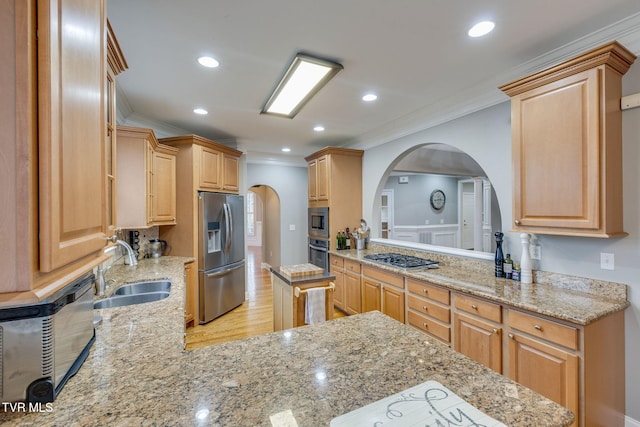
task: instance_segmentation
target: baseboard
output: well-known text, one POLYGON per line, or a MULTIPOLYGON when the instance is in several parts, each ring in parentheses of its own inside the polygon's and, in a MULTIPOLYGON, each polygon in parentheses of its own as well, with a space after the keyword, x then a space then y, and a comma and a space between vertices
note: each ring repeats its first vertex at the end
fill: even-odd
POLYGON ((634 419, 629 417, 630 416, 625 416, 625 427, 640 427, 640 421, 638 421, 634 419))

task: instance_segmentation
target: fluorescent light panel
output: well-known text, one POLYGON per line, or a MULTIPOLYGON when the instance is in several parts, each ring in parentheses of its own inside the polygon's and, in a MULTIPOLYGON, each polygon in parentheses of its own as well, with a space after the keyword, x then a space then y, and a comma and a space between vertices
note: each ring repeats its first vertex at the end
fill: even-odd
POLYGON ((343 68, 341 64, 299 53, 294 59, 287 71, 262 109, 261 113, 276 115, 283 117, 293 118, 308 101, 336 74, 343 68))

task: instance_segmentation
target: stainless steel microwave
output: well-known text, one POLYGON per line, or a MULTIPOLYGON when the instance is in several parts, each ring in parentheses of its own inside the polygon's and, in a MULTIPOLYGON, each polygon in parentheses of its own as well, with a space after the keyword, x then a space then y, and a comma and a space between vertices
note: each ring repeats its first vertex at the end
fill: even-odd
POLYGON ((316 207, 314 208, 309 208, 308 213, 308 236, 314 238, 329 239, 329 207, 316 207))

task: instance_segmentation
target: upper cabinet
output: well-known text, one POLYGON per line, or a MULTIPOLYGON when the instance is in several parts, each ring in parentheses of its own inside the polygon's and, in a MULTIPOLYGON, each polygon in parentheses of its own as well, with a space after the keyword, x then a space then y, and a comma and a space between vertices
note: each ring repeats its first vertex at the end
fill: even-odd
POLYGON ((106 156, 106 102, 107 27, 104 1, 25 0, 5 3, 1 20, 5 67, 0 68, 0 80, 3 91, 0 120, 3 131, 0 154, 3 200, 0 213, 5 251, 0 261, 4 279, 0 285, 1 300, 20 301, 36 301, 44 298, 105 260, 102 249, 106 247, 110 221, 107 214, 106 156))
POLYGON ((500 87, 511 99, 512 150, 513 160, 513 205, 514 231, 548 234, 600 237, 614 237, 626 235, 623 230, 622 205, 622 148, 621 79, 634 61, 636 57, 616 41, 551 68, 500 87))
POLYGON ((329 207, 329 224, 330 240, 332 241, 339 230, 347 228, 359 227, 362 209, 362 161, 363 151, 359 150, 331 147, 327 147, 305 158, 308 165, 308 173, 309 195, 308 199, 309 207, 329 207))
POLYGON ((117 126, 117 226, 123 228, 142 228, 160 225, 169 225, 176 224, 176 161, 177 149, 159 143, 152 129, 117 126))
POLYGON ((116 76, 128 68, 127 63, 123 55, 109 22, 107 20, 107 65, 105 95, 106 121, 105 148, 106 200, 106 210, 108 234, 113 235, 116 230, 116 198, 117 194, 116 189, 116 84, 116 76))
POLYGON ((198 189, 204 191, 235 193, 239 193, 239 162, 242 152, 210 140, 194 135, 188 135, 161 139, 162 144, 187 149, 190 153, 190 166, 179 172, 180 174, 190 172, 195 174, 198 189))
POLYGON ((106 73, 106 25, 104 1, 70 2, 46 0, 37 2, 38 112, 39 198, 40 271, 48 272, 102 249, 106 244, 107 219, 104 207, 105 193, 105 109, 104 105, 106 73))

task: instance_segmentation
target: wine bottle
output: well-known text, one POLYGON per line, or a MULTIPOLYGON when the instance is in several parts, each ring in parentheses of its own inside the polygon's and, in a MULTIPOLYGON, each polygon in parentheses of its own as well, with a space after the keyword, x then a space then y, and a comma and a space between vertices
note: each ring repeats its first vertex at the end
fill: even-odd
POLYGON ((504 261, 503 268, 504 274, 506 279, 512 279, 513 265, 513 261, 509 253, 508 252, 504 261))
POLYGON ((503 265, 504 261, 504 257, 502 247, 502 243, 504 234, 501 232, 495 232, 496 242, 495 266, 495 277, 499 278, 504 277, 504 267, 503 265))
POLYGON ((346 243, 345 248, 348 250, 352 249, 351 248, 351 238, 350 236, 349 227, 346 227, 345 234, 346 239, 346 243))

